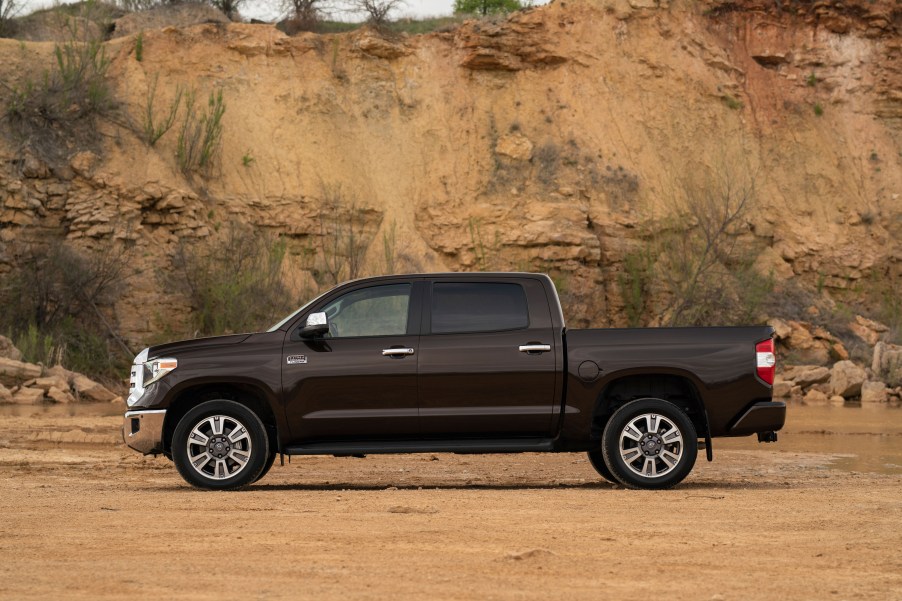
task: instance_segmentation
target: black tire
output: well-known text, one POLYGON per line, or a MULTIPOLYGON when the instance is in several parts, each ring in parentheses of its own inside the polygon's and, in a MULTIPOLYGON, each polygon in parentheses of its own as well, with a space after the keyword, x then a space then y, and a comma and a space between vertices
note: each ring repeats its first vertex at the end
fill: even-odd
POLYGON ((173 460, 180 474, 188 483, 200 488, 218 490, 229 490, 241 488, 254 482, 259 478, 270 457, 270 452, 266 430, 258 416, 245 406, 231 400, 214 400, 205 402, 191 409, 177 424, 171 444, 173 460))
POLYGON ((598 447, 587 452, 588 459, 593 468, 606 480, 613 483, 618 484, 620 483, 611 472, 605 463, 601 446, 599 445, 598 447))
POLYGON ((687 415, 675 405, 660 399, 649 398, 632 401, 619 408, 609 420, 604 430, 602 441, 602 450, 605 463, 614 477, 627 488, 662 489, 670 488, 682 481, 691 472, 697 457, 697 436, 696 429, 687 415), (650 432, 650 426, 656 426, 654 432, 650 432))
POLYGON ((256 482, 263 478, 270 470, 273 465, 278 453, 274 452, 271 452, 261 472, 253 482, 256 482))

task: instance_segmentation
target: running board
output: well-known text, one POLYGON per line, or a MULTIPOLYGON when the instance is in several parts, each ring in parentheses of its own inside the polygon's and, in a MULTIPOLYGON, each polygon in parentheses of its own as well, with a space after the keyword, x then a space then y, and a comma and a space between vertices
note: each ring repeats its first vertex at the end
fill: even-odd
POLYGON ((496 453, 548 452, 553 450, 553 439, 497 439, 495 440, 436 440, 414 441, 365 441, 343 442, 311 443, 286 447, 283 452, 289 455, 347 455, 413 453, 448 453, 471 454, 496 453))

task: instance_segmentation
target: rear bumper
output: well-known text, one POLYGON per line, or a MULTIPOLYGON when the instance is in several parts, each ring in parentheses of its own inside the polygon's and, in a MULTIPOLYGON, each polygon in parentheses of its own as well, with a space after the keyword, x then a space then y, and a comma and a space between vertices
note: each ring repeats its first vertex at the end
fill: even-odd
POLYGON ((729 431, 729 436, 743 436, 761 432, 776 431, 781 429, 785 423, 786 413, 786 405, 783 401, 757 402, 750 407, 738 418, 729 431))
POLYGON ((162 440, 163 426, 166 410, 141 410, 137 411, 126 411, 122 431, 123 441, 129 447, 145 455, 162 453, 162 440))

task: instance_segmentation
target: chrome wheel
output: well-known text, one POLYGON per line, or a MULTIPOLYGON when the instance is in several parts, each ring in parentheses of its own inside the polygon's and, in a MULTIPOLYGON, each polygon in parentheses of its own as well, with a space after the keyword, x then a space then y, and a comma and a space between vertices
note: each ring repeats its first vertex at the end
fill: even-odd
POLYGON ((203 477, 216 480, 224 480, 236 476, 246 468, 252 453, 252 442, 247 428, 235 417, 224 415, 213 415, 203 419, 194 426, 187 438, 186 448, 188 461, 195 471, 203 477))
POLYGON ((653 413, 645 413, 632 418, 622 430, 619 437, 619 448, 620 456, 627 468, 634 473, 645 478, 659 478, 672 472, 680 462, 685 448, 682 433, 673 421, 665 416, 653 413))

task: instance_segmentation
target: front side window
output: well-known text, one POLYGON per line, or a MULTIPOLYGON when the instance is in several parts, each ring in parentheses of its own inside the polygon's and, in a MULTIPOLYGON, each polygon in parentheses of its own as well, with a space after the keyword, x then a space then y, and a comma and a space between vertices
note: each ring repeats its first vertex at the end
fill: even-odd
POLYGON ((526 295, 523 287, 518 284, 498 283, 435 283, 433 287, 431 310, 431 333, 453 333, 499 331, 527 328, 529 324, 526 295))
POLYGON ((346 293, 322 309, 329 316, 330 332, 328 337, 334 338, 405 335, 407 330, 411 284, 404 283, 369 287, 346 293))

